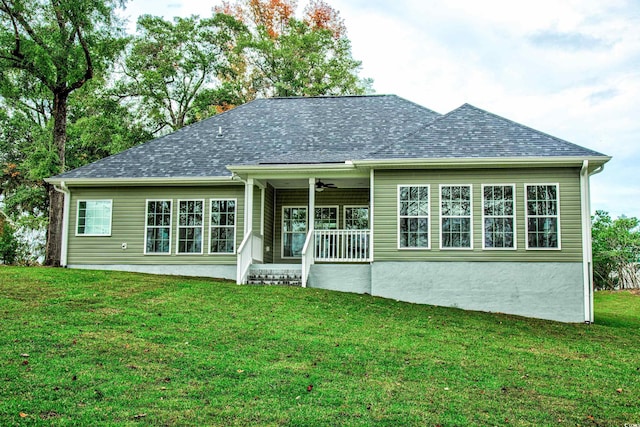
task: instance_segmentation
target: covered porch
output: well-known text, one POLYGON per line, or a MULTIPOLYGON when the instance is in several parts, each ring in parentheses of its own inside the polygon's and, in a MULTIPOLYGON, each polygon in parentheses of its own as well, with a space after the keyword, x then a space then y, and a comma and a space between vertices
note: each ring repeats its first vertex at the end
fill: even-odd
POLYGON ((313 264, 369 264, 373 258, 373 250, 371 226, 372 207, 371 198, 371 181, 369 175, 343 176, 314 174, 314 176, 277 178, 255 178, 250 176, 245 179, 245 222, 244 237, 237 251, 237 284, 251 283, 252 273, 258 271, 261 277, 276 276, 280 273, 267 274, 271 271, 288 272, 286 281, 306 287, 313 264), (291 273, 297 276, 295 280, 291 280, 291 273))

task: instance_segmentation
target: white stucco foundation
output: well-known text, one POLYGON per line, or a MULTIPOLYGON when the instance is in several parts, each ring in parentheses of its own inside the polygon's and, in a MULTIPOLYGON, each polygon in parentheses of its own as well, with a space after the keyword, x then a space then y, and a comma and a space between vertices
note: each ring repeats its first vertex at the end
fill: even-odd
POLYGON ((379 262, 372 265, 372 295, 409 302, 455 307, 472 310, 499 312, 566 322, 585 322, 582 263, 494 262, 379 262))
POLYGON ((111 265, 93 264, 69 264, 69 268, 96 270, 108 270, 134 272, 154 274, 202 277, 219 278, 223 279, 236 280, 237 269, 236 265, 167 265, 115 264, 111 265))
POLYGON ((371 264, 313 264, 311 268, 307 286, 315 288, 363 294, 371 294, 371 264))

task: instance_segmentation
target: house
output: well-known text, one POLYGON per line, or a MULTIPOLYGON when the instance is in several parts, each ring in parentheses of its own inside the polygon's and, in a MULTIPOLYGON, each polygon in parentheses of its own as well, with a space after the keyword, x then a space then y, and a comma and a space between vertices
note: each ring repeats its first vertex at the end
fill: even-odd
POLYGON ((507 313, 570 322, 593 322, 589 190, 589 176, 601 171, 610 157, 535 130, 467 104, 443 115, 393 95, 259 99, 139 146, 47 180, 65 194, 62 265, 74 268, 111 269, 167 274, 207 276, 237 280, 238 284, 283 282, 312 287, 367 294, 405 301, 507 313))

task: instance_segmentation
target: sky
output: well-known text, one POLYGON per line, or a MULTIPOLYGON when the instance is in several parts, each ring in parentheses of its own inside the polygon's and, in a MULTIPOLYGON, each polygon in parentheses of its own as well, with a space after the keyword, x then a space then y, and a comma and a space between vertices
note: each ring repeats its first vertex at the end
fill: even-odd
MULTIPOLYGON (((623 215, 640 218, 640 0, 446 0, 326 0, 344 18, 354 58, 363 62, 360 76, 373 79, 376 93, 397 95, 443 114, 467 103, 555 136, 613 157, 601 173, 591 177, 591 208, 609 211, 613 218, 623 215)), ((132 0, 123 14, 130 19, 130 28, 134 31, 136 18, 142 14, 151 14, 170 19, 175 16, 209 16, 220 1, 168 0, 132 0)), ((298 9, 300 14, 308 1, 299 0, 298 9)))

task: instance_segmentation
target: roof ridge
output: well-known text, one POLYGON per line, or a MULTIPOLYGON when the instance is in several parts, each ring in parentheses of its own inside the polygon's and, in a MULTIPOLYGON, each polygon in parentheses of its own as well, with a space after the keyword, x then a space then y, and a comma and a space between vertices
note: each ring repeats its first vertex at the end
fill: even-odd
POLYGON ((326 95, 304 96, 277 96, 260 98, 256 98, 256 100, 260 99, 265 100, 276 100, 299 99, 320 99, 343 98, 362 98, 385 97, 396 96, 392 94, 346 94, 344 95, 326 95))

